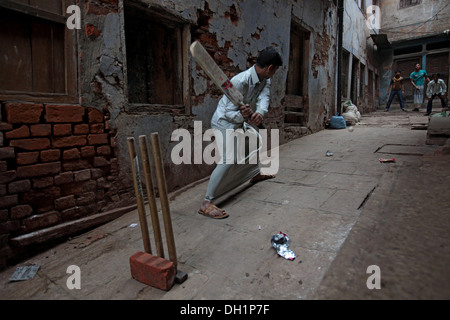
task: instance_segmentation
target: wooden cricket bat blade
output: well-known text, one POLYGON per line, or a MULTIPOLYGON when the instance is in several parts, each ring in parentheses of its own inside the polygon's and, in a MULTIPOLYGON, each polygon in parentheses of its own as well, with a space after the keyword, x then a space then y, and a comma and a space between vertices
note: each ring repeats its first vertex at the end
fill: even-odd
POLYGON ((203 46, 198 41, 194 41, 190 47, 190 51, 192 56, 197 63, 222 92, 224 93, 233 104, 239 107, 244 105, 243 100, 243 95, 236 89, 228 78, 225 74, 219 67, 203 46))

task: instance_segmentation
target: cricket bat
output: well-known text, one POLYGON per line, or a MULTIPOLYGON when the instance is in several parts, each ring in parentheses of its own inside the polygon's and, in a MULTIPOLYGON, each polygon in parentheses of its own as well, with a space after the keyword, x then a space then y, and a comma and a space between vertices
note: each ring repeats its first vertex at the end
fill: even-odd
MULTIPOLYGON (((197 41, 194 41, 190 47, 190 51, 192 56, 197 63, 203 70, 208 76, 216 85, 228 98, 237 108, 238 111, 240 107, 245 105, 243 101, 243 96, 239 90, 235 88, 231 82, 225 74, 219 67, 203 46, 197 41)), ((264 128, 263 123, 258 126, 260 128, 264 128)))
POLYGON ((192 56, 197 63, 222 92, 226 95, 231 102, 239 108, 244 105, 243 100, 243 95, 233 86, 231 82, 225 74, 219 67, 203 46, 197 41, 196 41, 191 44, 190 49, 192 56))

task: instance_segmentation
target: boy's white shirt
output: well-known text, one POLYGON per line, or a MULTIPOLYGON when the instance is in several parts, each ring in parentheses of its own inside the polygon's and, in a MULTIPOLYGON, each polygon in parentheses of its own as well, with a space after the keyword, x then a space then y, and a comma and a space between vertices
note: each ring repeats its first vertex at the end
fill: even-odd
POLYGON ((427 90, 427 97, 431 99, 432 95, 439 94, 445 94, 447 90, 447 87, 445 83, 442 79, 438 79, 438 82, 436 83, 433 78, 433 80, 428 83, 427 90))
MULTIPOLYGON (((259 113, 264 116, 268 111, 270 100, 270 79, 266 79, 260 80, 257 74, 254 66, 238 74, 231 79, 231 83, 244 95, 244 104, 248 104, 252 110, 259 113)), ((234 129, 242 127, 244 119, 237 106, 236 106, 224 95, 220 100, 211 121, 212 125, 219 128, 230 129, 234 129)))

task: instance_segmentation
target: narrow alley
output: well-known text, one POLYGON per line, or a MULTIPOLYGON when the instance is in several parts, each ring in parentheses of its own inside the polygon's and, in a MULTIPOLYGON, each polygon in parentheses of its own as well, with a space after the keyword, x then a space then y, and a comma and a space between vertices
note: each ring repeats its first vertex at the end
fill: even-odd
POLYGON ((346 129, 326 129, 280 146, 280 169, 276 178, 253 185, 245 185, 224 197, 220 203, 231 215, 225 220, 208 219, 196 213, 208 181, 204 179, 169 195, 180 269, 188 274, 188 280, 166 292, 138 282, 130 276, 129 256, 143 250, 137 210, 132 211, 113 221, 64 242, 3 271, 0 275, 0 299, 80 299, 211 300, 413 299, 450 299, 450 246, 450 209, 447 186, 450 176, 448 144, 441 146, 425 144, 427 130, 411 130, 411 125, 423 123, 427 118, 416 112, 402 112, 397 109, 387 113, 379 111, 363 116, 353 133, 346 129), (271 236, 281 231, 289 235, 296 260, 288 261, 280 257, 270 243, 271 236), (39 265, 39 270, 33 279, 17 282, 9 280, 17 266, 39 265), (72 265, 80 267, 81 289, 68 289, 66 269, 72 265), (381 289, 369 289, 367 267, 377 265, 381 276, 381 289), (379 158, 396 158, 394 163, 381 163, 379 158), (327 151, 333 152, 332 156, 326 156, 327 151))

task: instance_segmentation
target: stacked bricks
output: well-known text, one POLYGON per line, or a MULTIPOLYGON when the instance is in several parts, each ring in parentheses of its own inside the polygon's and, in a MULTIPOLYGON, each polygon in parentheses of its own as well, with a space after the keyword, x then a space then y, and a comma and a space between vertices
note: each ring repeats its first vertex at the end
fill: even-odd
POLYGON ((114 138, 115 132, 109 127, 108 114, 93 108, 87 108, 77 105, 58 105, 10 102, 1 104, 0 133, 0 256, 11 256, 11 249, 8 245, 8 240, 13 237, 100 212, 109 203, 120 198, 112 185, 118 175, 117 160, 117 150, 114 138))

